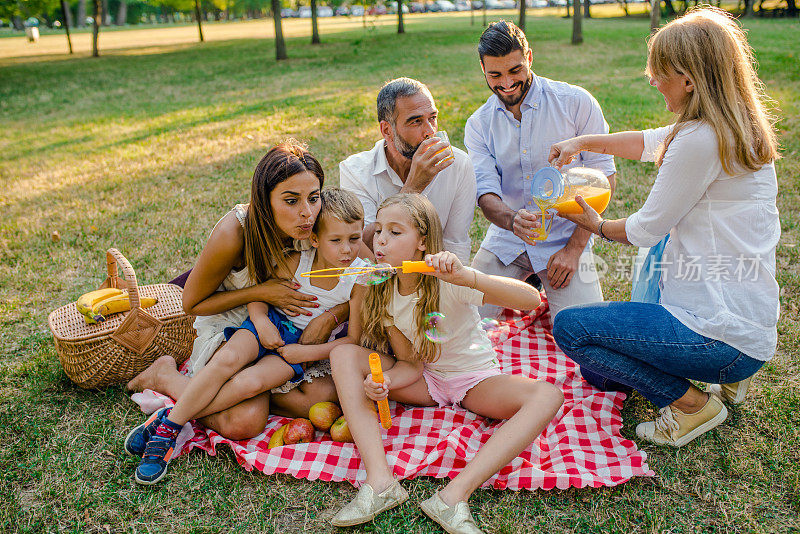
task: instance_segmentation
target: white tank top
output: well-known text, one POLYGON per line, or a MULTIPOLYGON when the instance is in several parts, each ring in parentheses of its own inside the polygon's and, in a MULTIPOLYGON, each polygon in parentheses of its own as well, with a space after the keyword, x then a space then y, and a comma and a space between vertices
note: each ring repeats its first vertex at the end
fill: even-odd
MULTIPOLYGON (((317 297, 318 308, 310 308, 312 315, 300 315, 288 318, 291 323, 302 330, 306 328, 310 321, 320 315, 326 310, 343 303, 349 301, 356 276, 348 275, 339 277, 337 285, 332 290, 327 290, 311 285, 311 278, 300 276, 300 273, 311 271, 316 249, 312 248, 301 252, 299 263, 295 275, 295 279, 300 285, 300 292, 317 297)), ((367 264, 363 259, 356 258, 350 266, 357 267, 367 264)))

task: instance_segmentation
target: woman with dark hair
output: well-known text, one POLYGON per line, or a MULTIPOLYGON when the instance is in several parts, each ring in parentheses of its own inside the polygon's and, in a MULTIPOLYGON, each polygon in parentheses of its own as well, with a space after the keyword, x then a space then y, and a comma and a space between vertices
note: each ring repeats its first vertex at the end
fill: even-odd
MULTIPOLYGON (((277 272, 284 266, 288 250, 297 250, 310 235, 321 206, 320 197, 324 174, 320 164, 302 145, 290 140, 273 147, 259 162, 253 176, 250 203, 236 206, 216 224, 186 282, 183 295, 185 313, 197 315, 195 326, 198 335, 189 362, 190 377, 178 373, 173 357, 164 356, 127 385, 130 390, 152 389, 177 399, 174 408, 157 411, 144 423, 133 429, 125 440, 125 451, 143 458, 136 475, 137 483, 152 484, 163 478, 179 429, 194 418, 226 437, 237 440, 253 437, 263 432, 270 411, 292 416, 305 416, 313 402, 335 399, 335 390, 329 376, 282 395, 275 395, 271 407, 268 382, 273 379, 277 367, 290 365, 278 357, 261 358, 251 365, 238 335, 226 342, 224 332, 227 327, 238 328, 248 316, 246 305, 252 302, 265 302, 290 314, 312 314, 305 308, 318 306, 313 297, 298 292, 296 281, 277 278, 277 272)), ((312 320, 300 341, 310 343, 325 342, 336 324, 331 318, 346 316, 349 309, 346 303, 312 320)))

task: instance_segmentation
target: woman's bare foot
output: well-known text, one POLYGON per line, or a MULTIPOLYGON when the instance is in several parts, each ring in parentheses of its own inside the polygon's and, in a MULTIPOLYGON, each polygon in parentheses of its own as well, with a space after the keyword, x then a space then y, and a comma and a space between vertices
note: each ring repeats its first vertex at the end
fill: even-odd
POLYGON ((172 356, 166 355, 160 357, 156 360, 147 368, 127 383, 126 388, 129 391, 140 392, 145 389, 149 389, 160 392, 160 383, 164 374, 171 373, 178 373, 175 359, 172 356))

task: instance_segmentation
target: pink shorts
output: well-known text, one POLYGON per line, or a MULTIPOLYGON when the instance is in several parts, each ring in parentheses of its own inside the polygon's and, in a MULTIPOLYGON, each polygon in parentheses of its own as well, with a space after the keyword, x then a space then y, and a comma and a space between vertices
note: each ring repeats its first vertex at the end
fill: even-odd
POLYGON ((472 372, 445 379, 431 372, 430 373, 427 368, 423 370, 423 376, 426 382, 429 394, 433 400, 439 404, 439 407, 444 407, 450 405, 459 405, 466 395, 468 391, 479 383, 488 378, 502 374, 500 368, 496 368, 472 372))

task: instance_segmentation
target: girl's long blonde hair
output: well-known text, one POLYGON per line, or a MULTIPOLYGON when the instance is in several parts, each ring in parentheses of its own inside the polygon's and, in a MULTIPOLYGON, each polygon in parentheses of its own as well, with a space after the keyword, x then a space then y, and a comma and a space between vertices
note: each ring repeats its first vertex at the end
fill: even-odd
POLYGON ((667 137, 656 161, 661 164, 666 148, 688 121, 704 121, 715 130, 723 170, 729 174, 757 170, 763 165, 778 158, 778 144, 774 127, 775 120, 767 107, 773 103, 766 95, 763 84, 756 74, 754 54, 747 41, 745 33, 732 16, 718 8, 704 7, 691 10, 686 15, 667 24, 651 37, 648 43, 648 58, 646 74, 652 78, 662 79, 676 73, 688 76, 694 87, 684 108, 678 111, 675 127, 667 137))
MULTIPOLYGON (((393 276, 385 283, 369 286, 361 310, 361 322, 363 326, 360 343, 366 347, 386 353, 390 348, 387 329, 384 323, 390 319, 387 312, 397 281, 393 276)), ((411 342, 420 360, 427 363, 433 362, 439 357, 440 347, 425 336, 425 331, 429 328, 430 314, 439 312, 440 292, 439 280, 432 276, 420 275, 416 289, 419 297, 414 308, 414 314, 417 331, 411 342)), ((418 194, 396 194, 384 200, 378 210, 394 205, 399 205, 406 209, 413 225, 424 239, 426 255, 440 252, 443 248, 442 226, 435 208, 427 198, 418 194)))

